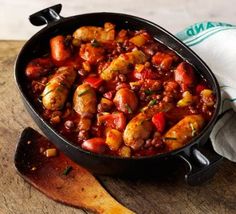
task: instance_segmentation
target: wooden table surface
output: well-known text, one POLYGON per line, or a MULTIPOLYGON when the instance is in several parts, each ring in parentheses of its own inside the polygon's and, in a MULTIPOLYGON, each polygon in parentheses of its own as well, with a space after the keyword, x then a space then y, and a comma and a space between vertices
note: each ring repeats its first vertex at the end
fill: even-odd
MULTIPOLYGON (((169 213, 173 214, 177 213, 192 214, 208 213, 212 214, 218 213, 222 214, 227 213, 231 214, 236 213, 236 164, 228 161, 224 160, 213 180, 200 186, 194 187, 189 186, 184 183, 182 176, 173 177, 169 177, 159 180, 151 178, 145 179, 125 179, 105 177, 99 177, 99 179, 106 188, 117 200, 138 213, 145 214, 161 213, 165 214, 169 213)), ((0 117, 0 214, 29 214, 54 213, 71 214, 75 213, 79 214, 88 212, 59 204, 49 199, 26 183, 16 172, 13 162, 15 146, 21 132, 25 127, 30 126, 39 130, 24 108, 15 84, 14 77, 14 62, 17 54, 24 43, 21 41, 0 41, 0 117)))

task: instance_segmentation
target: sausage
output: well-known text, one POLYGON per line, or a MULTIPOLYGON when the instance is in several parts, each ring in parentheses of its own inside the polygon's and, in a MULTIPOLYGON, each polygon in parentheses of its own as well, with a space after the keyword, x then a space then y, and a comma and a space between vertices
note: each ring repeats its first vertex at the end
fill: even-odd
POLYGON ((143 111, 141 112, 145 113, 147 118, 152 118, 156 113, 161 112, 167 112, 173 108, 174 106, 174 104, 170 102, 165 102, 163 101, 157 104, 152 106, 148 106, 144 107, 143 111))
POLYGON ((43 105, 46 109, 53 110, 58 110, 62 109, 64 105, 68 95, 70 89, 76 77, 76 72, 73 67, 60 67, 49 81, 46 86, 42 94, 42 101, 43 105))
POLYGON ((52 38, 50 41, 51 55, 54 60, 59 61, 63 61, 67 59, 71 56, 71 52, 70 48, 66 46, 65 39, 65 37, 61 35, 59 35, 57 36, 52 38))
POLYGON ((83 83, 77 87, 74 93, 73 100, 73 107, 76 112, 81 116, 79 124, 79 129, 82 130, 88 131, 91 127, 91 118, 94 113, 96 113, 96 102, 97 104, 96 98, 96 94, 94 89, 87 83, 83 83))
POLYGON ((147 108, 144 112, 140 113, 133 118, 129 122, 126 127, 123 136, 124 141, 125 145, 130 147, 135 150, 139 149, 144 143, 145 140, 148 139, 151 133, 153 126, 151 121, 151 117, 156 113, 161 112, 165 112, 169 110, 173 107, 173 105, 169 103, 161 103, 158 105, 156 105, 150 108, 147 108))
POLYGON ((127 88, 122 88, 117 91, 113 101, 115 105, 118 110, 123 112, 126 113, 131 114, 137 109, 138 101, 138 100, 134 92, 131 90, 127 88))
POLYGON ((100 27, 90 26, 84 26, 79 28, 73 33, 73 37, 77 39, 81 40, 85 42, 88 42, 94 39, 95 39, 99 42, 104 42, 113 41, 115 38, 115 25, 112 24, 108 22, 104 24, 104 28, 100 27))
POLYGON ((127 74, 130 70, 130 65, 141 64, 146 62, 147 58, 143 52, 139 50, 134 50, 134 51, 119 55, 117 58, 112 61, 110 65, 101 72, 101 78, 107 81, 112 79, 117 75, 120 73, 123 74, 127 74))
POLYGON ((178 82, 182 90, 185 91, 187 90, 194 85, 196 79, 195 74, 193 68, 190 64, 186 62, 183 62, 179 64, 174 72, 174 77, 176 82, 178 82))
POLYGON ((81 144, 81 147, 85 150, 96 153, 103 153, 106 149, 105 139, 97 137, 93 138, 92 138, 85 141, 81 144))
POLYGON ((196 135, 198 134, 203 127, 204 125, 204 117, 203 119, 202 115, 189 115, 187 116, 186 116, 175 125, 166 132, 163 139, 169 150, 169 151, 177 149, 183 146, 188 142, 196 135))
POLYGON ((26 68, 25 73, 28 78, 32 80, 34 79, 38 79, 38 78, 48 74, 53 69, 54 65, 52 62, 53 61, 49 58, 38 58, 34 59, 28 63, 26 68))
POLYGON ((144 113, 140 113, 133 118, 131 120, 127 125, 123 134, 123 137, 125 145, 130 147, 135 150, 139 149, 144 143, 144 140, 148 139, 151 133, 153 127, 151 122, 146 116, 144 113))
POLYGON ((84 114, 92 114, 96 113, 96 102, 97 104, 96 98, 96 94, 94 89, 87 83, 83 83, 77 87, 74 93, 73 100, 73 107, 75 111, 83 117, 84 114))

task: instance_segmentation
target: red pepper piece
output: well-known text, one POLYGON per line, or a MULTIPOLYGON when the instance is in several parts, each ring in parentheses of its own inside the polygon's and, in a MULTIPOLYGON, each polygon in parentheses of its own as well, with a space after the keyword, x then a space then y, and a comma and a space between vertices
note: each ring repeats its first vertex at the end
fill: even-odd
POLYGON ((165 113, 164 112, 160 112, 156 114, 152 117, 152 121, 156 128, 158 132, 162 133, 165 129, 166 123, 165 113))
POLYGON ((88 77, 83 81, 87 83, 92 87, 96 89, 100 87, 103 82, 103 81, 100 77, 94 76, 90 76, 88 77))
POLYGON ((126 123, 126 119, 123 113, 119 112, 115 113, 109 114, 99 116, 99 120, 101 124, 102 123, 106 126, 112 128, 122 131, 125 129, 126 123))

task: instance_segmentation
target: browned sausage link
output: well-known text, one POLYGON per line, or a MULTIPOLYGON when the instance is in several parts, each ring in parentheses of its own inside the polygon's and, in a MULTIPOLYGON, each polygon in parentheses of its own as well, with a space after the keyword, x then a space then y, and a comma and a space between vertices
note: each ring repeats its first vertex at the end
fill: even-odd
POLYGON ((144 143, 145 140, 149 138, 150 135, 152 130, 152 126, 151 117, 156 113, 162 111, 166 111, 170 110, 173 106, 172 104, 168 103, 161 103, 159 104, 154 106, 150 108, 147 108, 145 112, 140 113, 131 119, 131 120, 127 125, 125 129, 123 137, 124 141, 125 144, 135 150, 139 149, 144 143))
POLYGON ((163 139, 165 143, 170 151, 176 149, 177 149, 183 146, 188 142, 196 135, 200 132, 203 127, 204 123, 204 118, 200 115, 190 115, 185 117, 181 120, 166 133, 163 139))
POLYGON ((129 146, 130 147, 135 150, 139 149, 143 144, 144 142, 144 140, 148 139, 152 130, 152 124, 150 120, 148 120, 148 119, 144 113, 140 113, 133 118, 131 120, 127 125, 124 132, 123 137, 125 145, 129 146))
POLYGON ((56 72, 55 74, 47 84, 42 94, 42 102, 45 108, 51 110, 58 110, 62 109, 64 105, 68 95, 70 89, 76 77, 76 71, 71 67, 60 67, 56 72))
POLYGON ((149 106, 144 107, 142 112, 146 115, 147 118, 152 118, 152 116, 153 116, 157 113, 161 111, 166 112, 167 112, 173 108, 174 106, 174 104, 170 102, 161 102, 157 104, 152 106, 148 105, 149 106))
POLYGON ((73 97, 73 107, 75 111, 83 117, 86 114, 92 114, 96 113, 96 104, 97 102, 96 97, 96 93, 94 89, 87 83, 83 83, 77 87, 73 97))
POLYGON ((53 59, 57 61, 63 61, 69 58, 71 54, 71 52, 70 48, 66 46, 65 37, 61 35, 57 35, 59 36, 54 37, 50 40, 51 54, 53 59))
POLYGON ((134 51, 119 55, 116 59, 114 59, 108 67, 101 72, 101 78, 107 81, 112 79, 117 75, 120 73, 123 74, 127 74, 130 70, 130 65, 141 64, 145 62, 146 62, 147 58, 143 52, 139 50, 134 50, 134 51))
POLYGON ((191 87, 195 85, 196 81, 196 75, 192 66, 186 62, 181 62, 177 67, 174 72, 175 81, 178 82, 181 87, 182 90, 185 91, 189 89, 191 87))
POLYGON ((134 92, 131 90, 127 88, 122 88, 117 91, 113 101, 119 111, 121 111, 125 113, 132 114, 136 109, 138 104, 138 100, 134 92))
POLYGON ((88 84, 86 83, 82 83, 84 84, 79 85, 76 90, 73 97, 73 107, 76 112, 81 116, 79 124, 79 129, 85 131, 89 131, 89 130, 91 126, 91 119, 94 113, 96 113, 96 102, 97 104, 96 97, 96 93, 94 89, 88 84))
POLYGON ((111 41, 115 39, 115 25, 112 24, 108 22, 104 24, 104 28, 100 27, 90 26, 84 26, 79 28, 73 33, 73 37, 77 39, 81 40, 85 42, 88 42, 94 39, 95 39, 99 42, 104 42, 111 41))
POLYGON ((28 63, 25 72, 26 76, 30 79, 37 79, 42 76, 46 75, 53 69, 54 65, 51 60, 50 58, 37 58, 35 59, 34 59, 28 63))

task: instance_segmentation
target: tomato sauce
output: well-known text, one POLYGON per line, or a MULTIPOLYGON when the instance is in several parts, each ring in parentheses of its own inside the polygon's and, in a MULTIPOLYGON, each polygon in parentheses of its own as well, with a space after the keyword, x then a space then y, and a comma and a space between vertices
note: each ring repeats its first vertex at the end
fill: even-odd
POLYGON ((195 68, 183 59, 176 53, 157 41, 143 29, 134 31, 128 29, 116 30, 112 23, 105 23, 104 28, 85 26, 77 29, 69 35, 58 35, 52 38, 48 43, 50 50, 47 56, 40 56, 30 61, 25 68, 25 75, 27 76, 29 93, 42 117, 46 120, 62 135, 72 143, 91 152, 102 153, 124 157, 153 155, 167 152, 183 146, 188 143, 191 138, 198 134, 211 118, 215 109, 215 95, 207 82, 198 72, 195 68))

